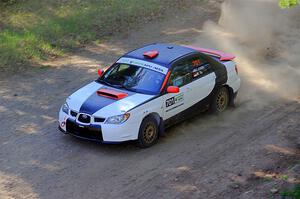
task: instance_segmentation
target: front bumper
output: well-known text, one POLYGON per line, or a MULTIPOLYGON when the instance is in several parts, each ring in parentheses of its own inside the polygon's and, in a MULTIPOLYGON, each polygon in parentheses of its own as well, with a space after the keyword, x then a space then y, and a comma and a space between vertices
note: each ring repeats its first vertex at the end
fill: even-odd
POLYGON ((100 125, 90 125, 84 126, 86 125, 81 125, 77 124, 75 120, 67 119, 66 124, 66 132, 73 136, 83 139, 99 142, 103 142, 101 127, 100 125))
POLYGON ((77 123, 76 118, 66 114, 60 110, 59 117, 59 129, 63 132, 82 139, 88 140, 105 143, 117 143, 132 140, 136 140, 138 136, 139 124, 135 122, 129 120, 122 124, 114 125, 116 124, 109 124, 101 123, 85 125, 77 123))

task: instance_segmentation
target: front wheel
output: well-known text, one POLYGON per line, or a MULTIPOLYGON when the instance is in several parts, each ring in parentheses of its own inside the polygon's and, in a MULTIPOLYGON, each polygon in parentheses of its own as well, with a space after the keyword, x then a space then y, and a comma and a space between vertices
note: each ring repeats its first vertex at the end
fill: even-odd
POLYGON ((157 141, 158 137, 158 126, 157 122, 153 117, 149 116, 150 117, 145 118, 142 123, 139 130, 139 134, 137 142, 137 145, 142 148, 146 148, 152 146, 157 141))
POLYGON ((225 111, 228 106, 229 102, 229 93, 227 88, 226 87, 222 87, 217 91, 215 96, 211 105, 211 111, 215 113, 220 113, 224 111, 225 111))

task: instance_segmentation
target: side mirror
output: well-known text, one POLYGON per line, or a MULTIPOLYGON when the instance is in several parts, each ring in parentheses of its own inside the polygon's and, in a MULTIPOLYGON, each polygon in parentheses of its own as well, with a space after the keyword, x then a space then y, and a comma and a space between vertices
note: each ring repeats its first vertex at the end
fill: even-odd
POLYGON ((99 68, 98 71, 98 76, 101 77, 103 75, 104 71, 104 70, 99 68))
POLYGON ((179 87, 175 86, 168 86, 167 88, 167 92, 170 93, 179 93, 180 90, 179 87))

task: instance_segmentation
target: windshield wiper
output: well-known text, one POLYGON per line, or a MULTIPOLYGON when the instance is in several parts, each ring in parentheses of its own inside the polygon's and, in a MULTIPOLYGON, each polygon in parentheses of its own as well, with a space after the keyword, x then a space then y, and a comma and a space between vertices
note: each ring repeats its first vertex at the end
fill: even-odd
POLYGON ((136 90, 132 88, 125 85, 125 84, 116 85, 120 88, 123 88, 129 91, 134 91, 136 90))
POLYGON ((96 80, 100 83, 110 86, 115 87, 115 85, 108 82, 104 80, 100 79, 96 80))
POLYGON ((130 91, 134 91, 136 90, 129 87, 124 84, 112 84, 102 79, 101 79, 96 80, 100 83, 102 83, 109 86, 116 88, 123 88, 130 91))

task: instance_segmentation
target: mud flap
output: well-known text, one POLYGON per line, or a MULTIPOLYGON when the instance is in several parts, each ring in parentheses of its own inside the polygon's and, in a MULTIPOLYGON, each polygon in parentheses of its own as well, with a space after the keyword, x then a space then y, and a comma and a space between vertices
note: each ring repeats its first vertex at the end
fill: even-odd
POLYGON ((238 92, 233 93, 232 89, 230 87, 230 92, 229 90, 230 93, 229 94, 230 100, 229 98, 230 102, 229 100, 229 106, 231 107, 235 107, 235 100, 237 96, 238 92))
POLYGON ((165 134, 165 127, 164 122, 162 118, 160 118, 159 131, 159 137, 166 135, 165 134))

